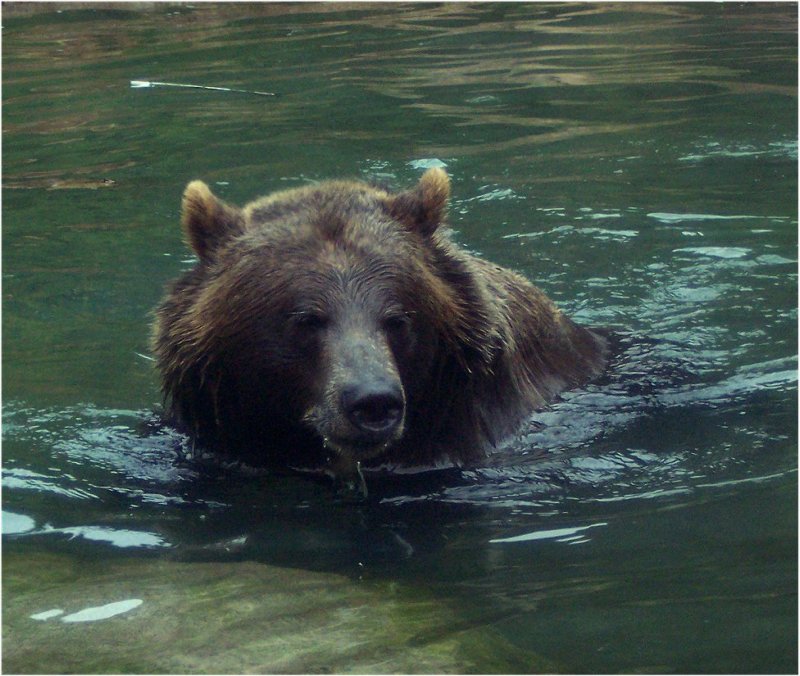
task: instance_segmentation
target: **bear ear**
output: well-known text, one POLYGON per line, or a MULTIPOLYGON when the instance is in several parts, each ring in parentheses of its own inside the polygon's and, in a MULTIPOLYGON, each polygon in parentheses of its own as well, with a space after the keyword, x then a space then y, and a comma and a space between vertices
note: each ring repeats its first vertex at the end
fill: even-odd
POLYGON ((424 173, 416 187, 408 191, 389 198, 388 205, 388 210, 391 216, 413 230, 427 237, 431 236, 442 222, 445 216, 450 196, 450 178, 442 168, 431 168, 424 173))
POLYGON ((243 220, 241 212, 238 208, 228 205, 216 197, 204 182, 196 180, 189 183, 184 192, 182 202, 182 225, 187 242, 202 260, 208 260, 219 244, 233 235, 243 231, 243 220))

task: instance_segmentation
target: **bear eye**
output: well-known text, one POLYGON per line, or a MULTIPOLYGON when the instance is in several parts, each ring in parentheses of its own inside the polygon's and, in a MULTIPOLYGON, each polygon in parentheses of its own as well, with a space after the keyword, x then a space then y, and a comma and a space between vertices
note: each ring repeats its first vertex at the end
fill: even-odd
POLYGON ((382 325, 385 331, 391 332, 395 332, 403 330, 408 327, 410 320, 409 316, 405 313, 398 312, 396 313, 389 314, 383 318, 382 325))
POLYGON ((292 313, 292 320, 297 327, 310 331, 318 331, 326 328, 330 322, 330 318, 322 313, 311 311, 301 311, 292 313))

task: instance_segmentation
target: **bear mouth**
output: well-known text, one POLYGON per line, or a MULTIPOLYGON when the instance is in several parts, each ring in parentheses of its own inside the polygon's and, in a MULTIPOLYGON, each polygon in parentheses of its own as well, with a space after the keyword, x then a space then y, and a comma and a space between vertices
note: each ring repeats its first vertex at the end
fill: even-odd
POLYGON ((374 458, 387 450, 397 438, 393 435, 389 438, 376 439, 372 438, 354 437, 348 438, 329 436, 323 437, 325 447, 335 451, 338 455, 360 460, 364 460, 374 458))

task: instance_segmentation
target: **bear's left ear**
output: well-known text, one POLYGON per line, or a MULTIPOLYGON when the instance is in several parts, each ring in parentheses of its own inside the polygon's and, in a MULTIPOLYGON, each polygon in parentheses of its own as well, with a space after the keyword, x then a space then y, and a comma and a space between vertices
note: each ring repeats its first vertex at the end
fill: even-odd
POLYGON ((189 183, 183 194, 182 207, 182 226, 188 243, 202 260, 209 260, 213 252, 219 244, 233 235, 242 232, 244 221, 240 210, 218 199, 204 182, 196 180, 189 183))
POLYGON ((425 237, 431 236, 443 221, 446 213, 450 194, 450 181, 446 172, 440 168, 431 168, 425 172, 415 188, 391 197, 387 201, 388 212, 392 217, 425 237))

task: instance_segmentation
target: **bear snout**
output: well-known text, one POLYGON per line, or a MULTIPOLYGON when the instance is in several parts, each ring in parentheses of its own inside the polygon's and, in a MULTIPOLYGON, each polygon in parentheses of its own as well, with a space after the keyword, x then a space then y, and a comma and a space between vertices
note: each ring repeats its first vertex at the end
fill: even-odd
POLYGON ((403 420, 405 407, 402 390, 393 383, 371 382, 352 385, 343 389, 340 399, 341 410, 354 428, 366 439, 373 439, 379 442, 393 437, 403 420))
POLYGON ((355 460, 372 458, 378 455, 401 438, 404 430, 405 408, 405 397, 400 381, 392 378, 360 377, 330 388, 325 398, 305 415, 304 419, 324 440, 326 446, 342 456, 355 460))

